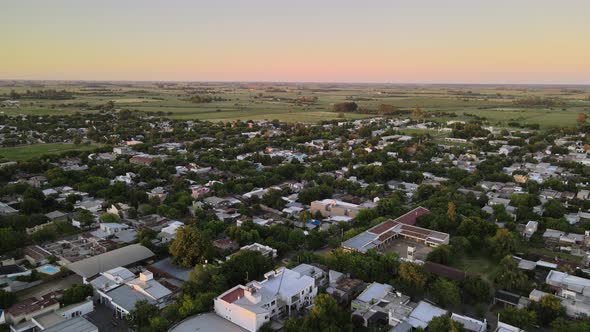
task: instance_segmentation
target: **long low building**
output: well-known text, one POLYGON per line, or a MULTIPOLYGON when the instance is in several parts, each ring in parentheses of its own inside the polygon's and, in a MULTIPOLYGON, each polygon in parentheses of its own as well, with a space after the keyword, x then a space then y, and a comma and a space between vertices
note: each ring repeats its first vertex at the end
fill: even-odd
POLYGON ((396 239, 401 238, 414 241, 431 247, 435 247, 442 244, 449 244, 449 234, 415 226, 416 219, 422 215, 430 214, 430 211, 422 207, 419 207, 394 220, 386 221, 342 243, 342 247, 345 249, 364 253, 371 249, 379 250, 387 247, 390 243, 396 239))
POLYGON ((128 246, 124 247, 98 255, 81 260, 67 265, 68 269, 83 277, 85 281, 90 278, 104 272, 108 271, 117 267, 124 267, 147 259, 156 255, 149 249, 139 244, 133 244, 128 246))

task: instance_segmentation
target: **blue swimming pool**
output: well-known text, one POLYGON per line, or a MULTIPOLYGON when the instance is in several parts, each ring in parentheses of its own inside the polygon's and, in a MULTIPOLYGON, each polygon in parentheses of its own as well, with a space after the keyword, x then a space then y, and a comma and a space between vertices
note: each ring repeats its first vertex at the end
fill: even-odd
POLYGON ((55 274, 59 272, 60 270, 60 268, 55 266, 49 265, 45 265, 38 268, 39 271, 48 274, 55 274))

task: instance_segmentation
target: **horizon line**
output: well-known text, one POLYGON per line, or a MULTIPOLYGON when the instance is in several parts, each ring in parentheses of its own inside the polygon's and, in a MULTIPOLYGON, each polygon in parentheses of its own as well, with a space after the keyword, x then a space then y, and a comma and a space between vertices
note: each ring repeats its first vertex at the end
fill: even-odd
POLYGON ((443 82, 387 82, 383 81, 379 82, 363 81, 298 81, 252 80, 171 80, 167 79, 159 80, 151 80, 115 79, 111 80, 105 79, 21 79, 1 78, 0 82, 90 82, 113 83, 217 83, 250 84, 320 84, 324 85, 331 84, 339 84, 352 85, 356 84, 363 85, 409 85, 422 86, 429 85, 452 86, 470 85, 471 86, 477 85, 484 86, 492 85, 501 86, 567 86, 590 87, 590 83, 506 83, 488 82, 484 83, 462 82, 457 83, 443 82))

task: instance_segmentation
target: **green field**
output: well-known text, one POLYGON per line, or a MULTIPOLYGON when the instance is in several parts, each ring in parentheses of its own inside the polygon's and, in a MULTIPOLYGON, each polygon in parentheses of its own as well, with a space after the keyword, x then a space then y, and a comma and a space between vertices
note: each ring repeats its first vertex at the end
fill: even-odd
POLYGON ((0 160, 7 161, 28 160, 46 154, 57 154, 69 151, 86 151, 95 149, 97 145, 79 145, 59 143, 50 143, 48 144, 37 144, 24 146, 0 148, 0 160))
MULTIPOLYGON (((145 82, 125 83, 93 82, 34 82, 0 81, 0 100, 8 99, 11 91, 23 94, 28 90, 37 91, 48 89, 64 90, 73 93, 74 99, 64 100, 48 100, 23 97, 20 101, 20 108, 1 108, 0 112, 8 115, 29 114, 49 114, 53 115, 96 112, 95 107, 113 100, 117 109, 127 109, 148 112, 162 112, 171 118, 216 121, 251 120, 279 120, 289 122, 316 122, 338 118, 339 114, 333 112, 333 104, 346 101, 354 101, 363 109, 376 110, 379 104, 389 104, 403 110, 419 107, 430 113, 444 112, 448 115, 439 116, 436 120, 471 120, 474 115, 485 118, 486 124, 505 127, 510 121, 525 124, 538 124, 543 127, 575 125, 576 114, 580 112, 590 112, 590 87, 544 86, 462 86, 446 85, 328 84, 309 83, 305 84, 237 83, 162 83, 145 82), (559 101, 561 105, 550 108, 538 106, 516 107, 513 101, 526 97, 553 98, 559 101), (195 103, 189 100, 194 96, 211 96, 219 99, 206 103, 195 103), (314 97, 318 100, 312 103, 296 103, 295 98, 314 97)), ((365 118, 371 115, 355 113, 347 113, 343 115, 347 119, 365 118)))

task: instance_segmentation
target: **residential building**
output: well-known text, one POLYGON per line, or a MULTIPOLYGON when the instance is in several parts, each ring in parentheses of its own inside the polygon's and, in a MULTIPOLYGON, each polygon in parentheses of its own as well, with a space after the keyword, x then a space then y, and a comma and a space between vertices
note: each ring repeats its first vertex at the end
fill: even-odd
POLYGON ((153 278, 153 273, 147 270, 141 272, 137 278, 134 273, 123 267, 118 267, 102 273, 96 278, 90 281, 96 292, 98 302, 104 304, 113 309, 116 316, 122 318, 128 315, 135 308, 135 304, 140 301, 146 301, 161 308, 165 306, 172 297, 172 291, 153 278))
POLYGON ((332 199, 326 199, 319 201, 311 201, 311 213, 314 214, 318 212, 324 217, 332 217, 336 216, 343 217, 355 218, 363 207, 360 205, 349 203, 344 202, 332 199))
POLYGON ((350 278, 349 276, 337 271, 330 270, 328 274, 328 286, 326 292, 336 299, 339 303, 343 304, 347 304, 361 292, 364 287, 364 283, 361 279, 350 278))
POLYGON ((384 326, 389 326, 394 327, 407 320, 410 314, 414 310, 415 304, 411 304, 410 297, 394 291, 393 287, 387 284, 371 283, 351 304, 351 309, 353 310, 352 319, 354 323, 365 327, 384 326))
MULTIPOLYGON (((240 251, 245 250, 255 251, 260 252, 263 256, 271 258, 276 258, 277 256, 277 250, 269 246, 267 246, 257 243, 252 243, 254 244, 247 245, 240 248, 240 251)), ((226 257, 226 259, 230 259, 231 255, 226 257)))
POLYGON ((315 286, 315 280, 311 277, 286 268, 280 268, 265 274, 265 279, 261 281, 253 281, 245 286, 239 285, 232 288, 214 299, 215 312, 220 316, 252 332, 256 331, 264 324, 274 318, 285 314, 290 316, 292 312, 300 310, 312 304, 318 290, 315 286))

